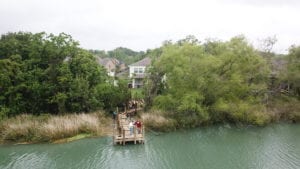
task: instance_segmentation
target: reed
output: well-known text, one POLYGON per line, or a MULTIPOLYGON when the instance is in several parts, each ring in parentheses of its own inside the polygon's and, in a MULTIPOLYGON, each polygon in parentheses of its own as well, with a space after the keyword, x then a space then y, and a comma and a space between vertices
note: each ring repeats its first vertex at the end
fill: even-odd
POLYGON ((167 117, 167 113, 162 111, 155 110, 151 110, 151 111, 143 113, 140 115, 142 120, 144 124, 147 128, 153 129, 157 131, 167 131, 174 130, 176 126, 176 121, 173 119, 167 117))
POLYGON ((85 113, 75 114, 54 116, 50 115, 43 117, 44 116, 21 115, 2 121, 0 125, 0 135, 2 142, 49 142, 64 138, 72 137, 83 133, 92 135, 93 136, 98 136, 103 135, 108 128, 110 121, 110 118, 105 117, 104 113, 100 112, 93 112, 95 113, 83 114, 85 113))

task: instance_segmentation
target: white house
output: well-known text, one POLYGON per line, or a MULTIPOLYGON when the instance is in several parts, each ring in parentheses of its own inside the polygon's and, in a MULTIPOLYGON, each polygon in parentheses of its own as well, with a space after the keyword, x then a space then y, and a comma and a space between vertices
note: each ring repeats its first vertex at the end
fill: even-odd
POLYGON ((143 86, 143 80, 146 76, 146 71, 147 67, 151 64, 151 59, 148 57, 145 58, 137 62, 130 65, 129 66, 129 78, 133 79, 132 80, 131 84, 132 86, 132 88, 138 88, 143 86))

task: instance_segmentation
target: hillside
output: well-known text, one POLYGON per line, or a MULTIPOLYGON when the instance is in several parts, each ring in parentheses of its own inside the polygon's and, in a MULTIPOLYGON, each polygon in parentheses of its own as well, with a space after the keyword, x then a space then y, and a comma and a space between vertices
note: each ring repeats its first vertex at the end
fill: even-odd
POLYGON ((119 47, 113 50, 108 51, 100 50, 88 50, 94 55, 102 58, 106 57, 115 58, 123 62, 127 65, 129 65, 135 62, 144 58, 145 56, 145 52, 141 51, 137 52, 127 48, 121 47, 119 47))

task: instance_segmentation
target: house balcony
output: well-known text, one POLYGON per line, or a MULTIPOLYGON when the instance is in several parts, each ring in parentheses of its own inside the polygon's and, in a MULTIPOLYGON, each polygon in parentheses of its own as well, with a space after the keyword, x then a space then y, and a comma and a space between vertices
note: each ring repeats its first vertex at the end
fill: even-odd
POLYGON ((147 75, 147 73, 133 73, 131 77, 131 78, 138 79, 144 79, 147 75))

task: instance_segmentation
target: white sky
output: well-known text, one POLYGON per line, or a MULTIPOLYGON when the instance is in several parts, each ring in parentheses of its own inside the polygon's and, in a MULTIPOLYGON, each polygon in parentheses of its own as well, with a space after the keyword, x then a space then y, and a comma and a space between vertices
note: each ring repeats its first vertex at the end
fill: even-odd
POLYGON ((20 31, 39 32, 43 31, 56 34, 63 32, 71 35, 74 39, 79 41, 82 47, 89 49, 99 49, 110 50, 120 46, 126 47, 136 50, 145 50, 151 48, 159 47, 163 41, 171 39, 175 41, 189 35, 194 35, 202 41, 207 38, 215 38, 223 40, 227 40, 236 35, 243 34, 258 48, 259 40, 271 36, 276 35, 278 41, 274 47, 274 51, 280 53, 286 53, 287 49, 293 44, 300 45, 300 0, 192 0, 100 0, 0 0, 0 34, 11 32, 20 31))

